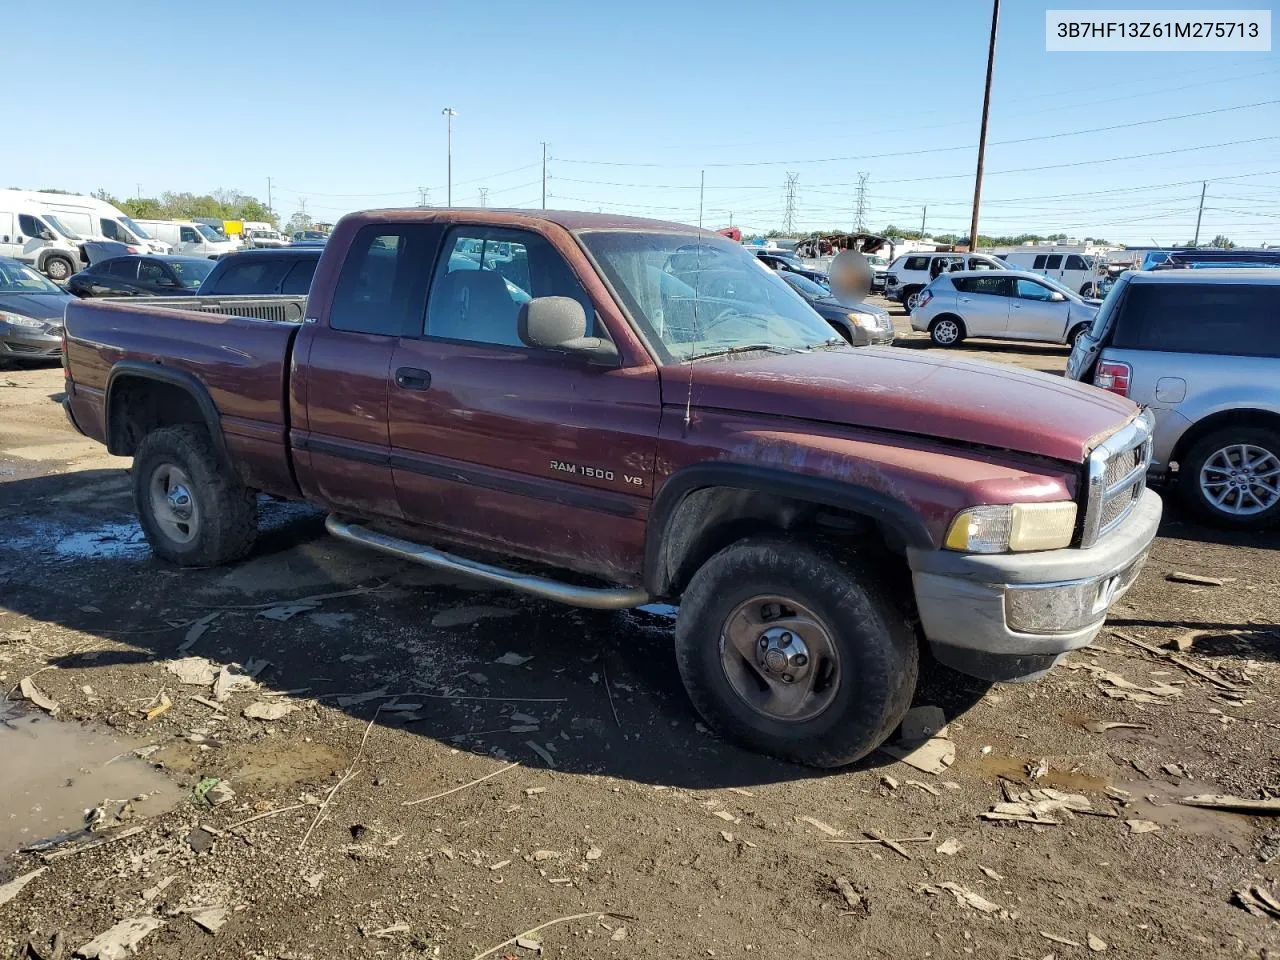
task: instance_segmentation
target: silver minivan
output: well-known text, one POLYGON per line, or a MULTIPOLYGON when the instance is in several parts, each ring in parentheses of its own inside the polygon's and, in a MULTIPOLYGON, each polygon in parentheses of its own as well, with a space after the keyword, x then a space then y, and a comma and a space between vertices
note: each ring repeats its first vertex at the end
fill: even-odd
POLYGON ((1261 528, 1280 520, 1280 269, 1187 269, 1123 274, 1109 294, 1089 331, 1074 344, 1066 375, 1128 397, 1155 412, 1151 469, 1154 480, 1174 480, 1182 498, 1200 515, 1223 526, 1245 529, 1261 528))

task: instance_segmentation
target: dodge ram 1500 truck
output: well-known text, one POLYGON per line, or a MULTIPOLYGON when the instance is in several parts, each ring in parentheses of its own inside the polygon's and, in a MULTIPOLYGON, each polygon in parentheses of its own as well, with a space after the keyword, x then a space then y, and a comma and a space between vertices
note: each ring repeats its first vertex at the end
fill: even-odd
POLYGON ((755 749, 813 765, 838 766, 867 754, 892 732, 913 698, 921 642, 947 666, 994 681, 1033 677, 1090 640, 1143 566, 1162 508, 1145 484, 1152 421, 1127 399, 1056 377, 901 348, 848 348, 794 291, 726 238, 677 224, 582 213, 412 209, 351 214, 336 227, 318 267, 300 323, 138 303, 75 302, 66 309, 66 410, 76 428, 132 461, 136 513, 156 556, 183 566, 214 566, 245 556, 254 542, 258 493, 319 504, 333 535, 405 558, 570 604, 617 610, 661 599, 677 605, 676 660, 693 704, 716 729, 755 749))

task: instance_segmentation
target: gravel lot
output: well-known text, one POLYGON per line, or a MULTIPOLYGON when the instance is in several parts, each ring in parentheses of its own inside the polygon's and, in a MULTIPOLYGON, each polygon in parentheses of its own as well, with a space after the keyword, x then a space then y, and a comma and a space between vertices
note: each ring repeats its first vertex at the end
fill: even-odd
MULTIPOLYGON (((1280 924, 1233 903, 1234 891, 1277 881, 1280 825, 1261 817, 1180 805, 1186 795, 1280 796, 1274 697, 1280 685, 1278 536, 1229 536, 1188 522, 1170 496, 1165 523, 1145 571, 1098 642, 1036 684, 989 687, 929 665, 915 702, 944 710, 955 763, 935 775, 880 754, 831 775, 769 761, 724 744, 702 727, 679 686, 665 612, 591 613, 484 590, 330 540, 313 510, 264 502, 265 533, 253 557, 234 568, 182 572, 152 560, 131 517, 127 464, 71 432, 57 404, 61 370, 0 370, 0 694, 23 680, 60 705, 54 721, 22 699, 0 703, 0 883, 43 869, 18 890, 0 885, 0 957, 53 957, 55 936, 67 955, 123 920, 140 919, 141 956, 178 958, 491 957, 565 957, 1087 957, 1266 957, 1280 950, 1280 924), (1009 800, 1040 805, 1020 822, 979 818, 1009 800), (73 839, 45 851, 14 852, 63 831, 73 839), (1176 571, 1227 580, 1219 587, 1168 580, 1176 571), (89 809, 99 830, 76 836, 89 809), (865 842, 873 831, 900 844, 865 842)), ((1059 373, 1066 348, 968 343, 962 354, 1059 373)), ((902 347, 928 349, 899 315, 902 347)))

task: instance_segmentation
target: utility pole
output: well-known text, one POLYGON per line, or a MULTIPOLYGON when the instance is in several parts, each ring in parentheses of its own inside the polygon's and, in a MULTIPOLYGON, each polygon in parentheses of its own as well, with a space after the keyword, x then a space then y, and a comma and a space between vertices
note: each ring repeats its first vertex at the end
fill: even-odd
POLYGON ((441 114, 446 117, 447 123, 447 206, 452 207, 452 151, 451 147, 452 139, 451 135, 452 127, 452 120, 457 114, 453 108, 449 107, 444 107, 441 114))
POLYGON ((1192 244, 1193 248, 1198 246, 1198 239, 1201 227, 1201 223, 1204 207, 1205 196, 1207 188, 1207 181, 1202 182, 1202 190, 1197 217, 1197 221, 1195 231, 1195 236, 1192 244))
POLYGON ((487 187, 478 187, 479 201, 479 205, 482 209, 487 206, 487 197, 489 191, 487 187))
POLYGON ((856 211, 855 216, 856 226, 855 228, 856 232, 863 232, 865 228, 866 198, 866 189, 869 176, 869 172, 860 172, 858 175, 859 179, 856 197, 856 211))
POLYGON ((141 186, 140 182, 136 183, 136 188, 135 199, 140 200, 141 198, 141 186))
POLYGON ((796 208, 796 188, 798 180, 798 174, 790 172, 786 173, 784 219, 783 231, 789 235, 793 233, 796 208))
POLYGON ((927 205, 922 206, 922 217, 919 238, 923 242, 925 235, 925 226, 927 214, 927 205))
POLYGON ((978 244, 979 214, 984 167, 992 80, 1000 6, 1000 0, 993 0, 993 6, 983 104, 977 160, 969 246, 970 251, 976 251, 978 244))
POLYGON ((418 207, 426 207, 426 196, 427 190, 423 187, 418 187, 419 197, 418 207))
POLYGON ((546 193, 547 171, 547 161, 548 157, 546 140, 541 142, 542 150, 542 186, 541 205, 542 209, 546 210, 546 193))
POLYGON ((267 206, 268 214, 271 215, 273 210, 272 201, 272 177, 268 176, 267 179, 267 206))
POLYGON ((700 232, 703 226, 704 197, 705 191, 705 170, 702 170, 700 174, 699 214, 698 225, 700 232))

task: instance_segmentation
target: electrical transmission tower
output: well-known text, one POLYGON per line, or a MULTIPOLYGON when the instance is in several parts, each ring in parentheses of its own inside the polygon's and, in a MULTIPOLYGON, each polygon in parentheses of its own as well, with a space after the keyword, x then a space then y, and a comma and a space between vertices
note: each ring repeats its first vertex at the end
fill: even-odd
POLYGON ((865 228, 867 189, 867 184, 869 173, 860 171, 856 196, 855 225, 856 232, 863 232, 865 228))
POLYGON ((479 206, 483 208, 487 206, 487 198, 489 190, 487 187, 478 188, 479 198, 479 206))
POLYGON ((427 187, 419 187, 419 207, 427 207, 431 206, 431 190, 427 187))
POLYGON ((791 235, 794 231, 796 208, 796 190, 798 179, 798 174, 789 172, 786 175, 784 216, 783 229, 786 234, 791 235))

